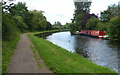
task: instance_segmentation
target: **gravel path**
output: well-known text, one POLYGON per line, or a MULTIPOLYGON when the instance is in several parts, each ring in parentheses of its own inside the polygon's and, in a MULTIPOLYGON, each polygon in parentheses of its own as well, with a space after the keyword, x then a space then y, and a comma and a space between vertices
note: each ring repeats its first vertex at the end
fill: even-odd
POLYGON ((28 39, 27 34, 21 34, 21 37, 17 45, 17 49, 16 49, 14 54, 10 62, 8 69, 8 73, 52 73, 46 66, 44 63, 44 62, 39 56, 39 62, 42 66, 43 67, 39 68, 35 60, 34 55, 32 51, 31 45, 32 45, 31 41, 28 39))

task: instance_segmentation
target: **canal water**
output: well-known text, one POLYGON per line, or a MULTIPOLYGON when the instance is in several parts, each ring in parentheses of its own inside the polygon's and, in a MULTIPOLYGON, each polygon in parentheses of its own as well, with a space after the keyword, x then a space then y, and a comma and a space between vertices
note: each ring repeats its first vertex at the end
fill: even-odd
POLYGON ((85 36, 75 35, 71 35, 69 31, 65 32, 60 32, 54 33, 46 37, 47 40, 67 50, 71 52, 75 52, 81 55, 91 61, 99 65, 101 65, 109 68, 116 71, 117 73, 120 69, 119 65, 118 61, 119 63, 119 58, 120 58, 118 54, 118 51, 119 51, 118 48, 118 46, 117 45, 110 42, 110 40, 104 40, 96 38, 93 38, 85 36))

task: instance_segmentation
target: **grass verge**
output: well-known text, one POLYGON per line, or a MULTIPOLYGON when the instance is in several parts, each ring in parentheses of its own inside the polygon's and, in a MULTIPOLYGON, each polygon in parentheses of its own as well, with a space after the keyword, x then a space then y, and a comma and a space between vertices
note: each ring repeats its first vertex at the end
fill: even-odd
POLYGON ((17 36, 16 38, 10 41, 2 41, 2 73, 7 73, 7 69, 11 58, 13 55, 16 48, 16 46, 20 38, 20 36, 17 36))
POLYGON ((34 55, 34 58, 39 68, 42 68, 42 66, 40 62, 39 61, 39 60, 36 49, 32 46, 34 45, 31 45, 30 48, 31 48, 34 55))
MULTIPOLYGON (((30 33, 28 36, 34 45, 39 54, 46 64, 50 70, 51 70, 56 73, 114 73, 116 72, 112 71, 109 69, 105 67, 97 65, 86 59, 79 55, 75 53, 72 53, 52 43, 44 39, 40 38, 34 36, 34 33, 30 33)), ((41 31, 40 33, 42 33, 41 31)))

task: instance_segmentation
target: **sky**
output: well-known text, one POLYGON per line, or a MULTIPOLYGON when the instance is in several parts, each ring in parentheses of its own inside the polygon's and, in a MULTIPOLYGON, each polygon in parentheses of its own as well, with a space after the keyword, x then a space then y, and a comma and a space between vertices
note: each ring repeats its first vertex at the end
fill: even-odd
MULTIPOLYGON (((58 21, 62 23, 63 24, 65 24, 67 22, 69 23, 73 17, 74 12, 75 8, 73 0, 15 0, 15 2, 20 2, 18 1, 22 2, 26 2, 26 6, 27 6, 29 10, 36 10, 34 9, 39 10, 41 10, 45 12, 44 14, 43 12, 44 16, 46 16, 47 20, 48 21, 53 24, 54 24, 55 21, 58 21)), ((107 7, 111 5, 112 4, 118 4, 118 3, 120 0, 92 0, 92 3, 90 9, 91 9, 90 13, 100 14, 100 12, 107 9, 107 7)))

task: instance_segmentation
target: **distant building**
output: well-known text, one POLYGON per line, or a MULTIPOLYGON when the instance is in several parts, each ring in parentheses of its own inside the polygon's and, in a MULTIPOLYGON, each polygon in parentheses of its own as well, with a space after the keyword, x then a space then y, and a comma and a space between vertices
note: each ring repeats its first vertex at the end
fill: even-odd
MULTIPOLYGON (((87 7, 85 6, 90 7, 92 2, 91 0, 73 0, 74 2, 75 8, 76 10, 80 10, 82 8, 87 7), (86 3, 88 4, 85 4, 86 3)), ((87 10, 89 11, 89 9, 84 9, 87 10)))

